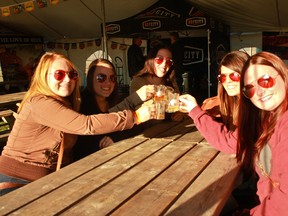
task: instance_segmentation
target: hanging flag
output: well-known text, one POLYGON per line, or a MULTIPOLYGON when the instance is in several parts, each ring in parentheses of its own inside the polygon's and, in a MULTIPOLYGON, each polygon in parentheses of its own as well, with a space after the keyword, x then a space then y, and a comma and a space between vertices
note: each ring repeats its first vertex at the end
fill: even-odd
POLYGON ((95 42, 96 46, 100 46, 101 44, 101 39, 96 39, 95 42))
POLYGON ((10 16, 10 7, 2 7, 1 10, 2 16, 6 17, 9 16, 10 16))
POLYGON ((112 41, 111 43, 111 47, 112 49, 116 49, 118 44, 117 43, 112 41))
POLYGON ((55 5, 59 3, 59 0, 50 0, 50 3, 53 5, 55 5))
POLYGON ((25 2, 24 4, 24 8, 26 12, 30 12, 34 10, 34 5, 33 1, 28 1, 30 2, 25 2))
POLYGON ((20 14, 23 10, 23 6, 21 5, 16 5, 12 7, 13 14, 20 14))
POLYGON ((65 43, 64 45, 64 49, 67 50, 69 50, 70 46, 70 44, 69 43, 65 43))
POLYGON ((93 45, 93 41, 87 41, 86 43, 87 47, 92 47, 93 45))
POLYGON ((71 49, 77 49, 77 43, 72 43, 71 45, 71 49))
POLYGON ((36 0, 38 7, 38 8, 42 8, 47 7, 47 0, 36 0))
POLYGON ((119 49, 125 51, 127 49, 127 45, 125 44, 120 44, 119 49))
POLYGON ((84 49, 85 47, 85 46, 84 42, 79 42, 79 47, 80 49, 84 49))

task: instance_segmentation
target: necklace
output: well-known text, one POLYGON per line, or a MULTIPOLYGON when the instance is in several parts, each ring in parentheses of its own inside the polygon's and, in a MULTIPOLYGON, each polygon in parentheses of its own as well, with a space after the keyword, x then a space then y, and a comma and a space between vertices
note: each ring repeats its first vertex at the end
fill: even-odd
POLYGON ((260 170, 262 175, 263 176, 269 179, 269 180, 273 186, 274 188, 279 187, 279 182, 273 181, 269 175, 265 170, 262 164, 258 159, 256 163, 256 164, 260 170))

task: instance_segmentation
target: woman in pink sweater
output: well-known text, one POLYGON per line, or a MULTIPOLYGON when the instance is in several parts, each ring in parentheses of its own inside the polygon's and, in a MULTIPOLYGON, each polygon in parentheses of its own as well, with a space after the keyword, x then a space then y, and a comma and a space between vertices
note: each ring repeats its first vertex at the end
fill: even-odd
MULTIPOLYGON (((288 111, 288 70, 286 65, 280 58, 273 54, 266 52, 261 52, 252 56, 246 63, 243 69, 240 84, 243 93, 240 98, 239 114, 238 121, 238 127, 234 133, 228 133, 222 142, 217 142, 217 148, 227 152, 234 152, 238 161, 243 163, 245 170, 255 169, 259 176, 259 180, 257 184, 257 193, 260 200, 260 204, 244 213, 246 215, 268 216, 273 215, 282 216, 287 215, 288 209, 288 111), (232 137, 238 138, 238 142, 225 142, 232 137)), ((204 113, 199 112, 195 115, 197 104, 192 96, 188 95, 182 95, 181 100, 184 108, 188 110, 191 117, 198 118, 204 113)), ((218 130, 219 136, 224 130, 218 130)), ((198 129, 202 126, 198 124, 198 129)))

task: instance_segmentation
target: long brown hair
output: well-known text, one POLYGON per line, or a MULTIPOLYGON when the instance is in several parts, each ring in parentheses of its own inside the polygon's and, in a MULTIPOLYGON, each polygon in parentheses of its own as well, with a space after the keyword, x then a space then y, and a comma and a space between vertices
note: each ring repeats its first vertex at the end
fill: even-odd
MULTIPOLYGON (((146 75, 156 76, 155 73, 155 69, 154 60, 157 56, 158 51, 162 49, 168 50, 171 54, 172 56, 172 50, 171 52, 170 46, 164 43, 160 43, 156 45, 155 45, 148 53, 145 61, 143 69, 142 69, 137 73, 133 77, 148 76, 146 75)), ((173 70, 173 66, 172 66, 165 75, 162 79, 163 79, 163 84, 169 86, 173 87, 176 91, 176 92, 180 92, 176 83, 176 79, 175 74, 170 80, 170 75, 173 70)))
MULTIPOLYGON (((240 95, 233 96, 229 96, 223 86, 219 81, 218 88, 218 95, 220 102, 220 111, 223 123, 225 124, 228 129, 234 131, 237 126, 239 102, 240 95)), ((234 51, 227 53, 222 59, 219 65, 218 72, 218 74, 221 74, 221 67, 224 66, 240 74, 243 67, 246 61, 248 60, 249 56, 248 54, 241 51, 234 51)))
MULTIPOLYGON (((259 156, 260 152, 270 139, 274 132, 276 123, 279 118, 284 112, 288 110, 288 99, 284 100, 276 109, 272 111, 268 111, 262 110, 258 108, 248 99, 241 94, 240 99, 239 112, 239 116, 238 120, 239 124, 238 139, 237 155, 236 156, 238 161, 243 161, 244 168, 247 170, 253 170, 255 162, 259 156)), ((241 89, 243 89, 244 83, 244 76, 250 66, 255 65, 265 65, 274 68, 278 73, 284 81, 285 85, 286 99, 288 94, 288 71, 287 67, 283 61, 277 56, 271 53, 265 52, 261 52, 254 55, 248 60, 243 68, 242 75, 240 83, 241 89)))
POLYGON ((43 95, 47 96, 52 97, 61 102, 65 105, 71 107, 74 111, 79 111, 81 102, 80 99, 80 94, 79 87, 80 89, 80 84, 79 75, 77 80, 76 81, 75 87, 71 95, 66 98, 59 96, 52 91, 48 85, 48 80, 47 82, 49 72, 52 64, 56 59, 65 59, 72 70, 77 71, 76 67, 73 64, 67 57, 61 54, 49 52, 46 52, 41 58, 35 70, 35 72, 32 78, 30 86, 21 103, 19 107, 18 112, 20 112, 23 106, 27 100, 34 96, 39 95, 43 95))
MULTIPOLYGON (((95 95, 94 88, 95 83, 93 78, 99 63, 104 63, 108 65, 112 68, 113 74, 114 72, 115 77, 117 77, 117 74, 114 66, 113 63, 106 59, 105 59, 99 58, 101 59, 96 59, 90 63, 87 75, 87 83, 86 90, 83 91, 88 91, 89 95, 93 96, 95 95)), ((118 83, 116 81, 115 83, 114 89, 113 91, 107 99, 110 107, 111 107, 117 104, 119 101, 118 83)), ((94 97, 91 97, 91 99, 93 98, 94 100, 94 97)))

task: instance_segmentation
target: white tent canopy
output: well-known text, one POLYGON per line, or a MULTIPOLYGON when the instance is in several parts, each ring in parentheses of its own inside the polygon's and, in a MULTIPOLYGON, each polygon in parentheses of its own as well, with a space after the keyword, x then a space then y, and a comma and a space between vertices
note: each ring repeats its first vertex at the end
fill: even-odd
MULTIPOLYGON (((46 8, 38 8, 35 0, 34 2, 35 8, 32 12, 23 12, 19 14, 14 14, 12 10, 10 16, 0 16, 0 28, 5 27, 20 33, 36 36, 42 36, 45 40, 54 41, 58 41, 70 39, 81 39, 98 38, 102 37, 101 32, 101 24, 104 20, 103 13, 105 17, 106 22, 116 21, 130 17, 142 11, 157 2, 157 0, 97 0, 60 0, 58 4, 52 6, 49 2, 46 8), (101 2, 105 2, 105 14, 101 9, 101 2)), ((207 14, 231 26, 231 33, 254 32, 265 31, 288 32, 288 21, 287 17, 288 11, 288 0, 241 0, 243 1, 235 0, 186 0, 190 3, 207 14)), ((21 4, 30 0, 6 0, 0 2, 0 8, 14 5, 21 4)), ((175 0, 175 7, 179 4, 179 0, 175 0)))

